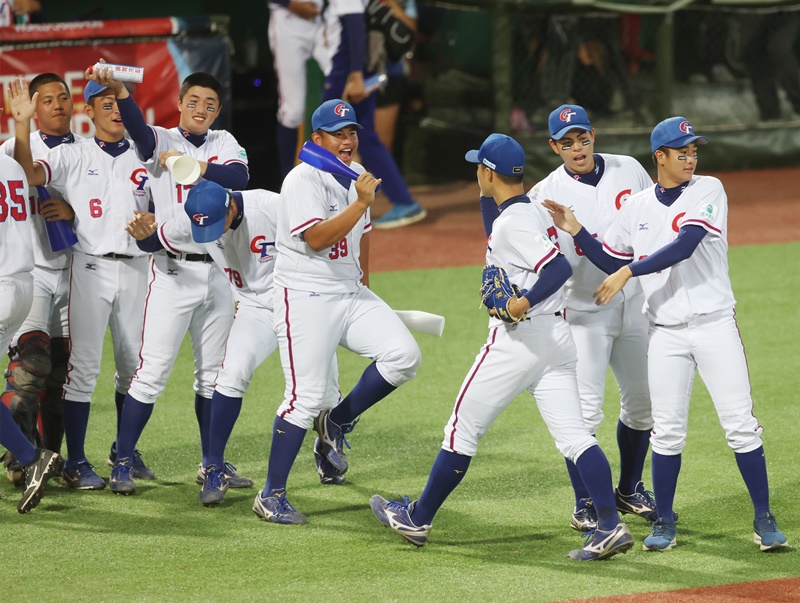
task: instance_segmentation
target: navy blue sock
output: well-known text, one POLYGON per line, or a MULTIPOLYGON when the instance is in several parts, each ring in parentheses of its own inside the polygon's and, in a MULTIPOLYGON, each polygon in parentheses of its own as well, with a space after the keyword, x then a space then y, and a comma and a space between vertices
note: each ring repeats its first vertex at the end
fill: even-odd
POLYGON ((575 497, 575 506, 578 506, 580 499, 588 498, 590 497, 587 489, 581 477, 580 472, 577 467, 572 461, 565 457, 565 460, 569 476, 573 489, 575 497))
POLYGON ((224 462, 224 455, 226 446, 242 407, 242 398, 229 397, 215 391, 211 400, 211 418, 209 432, 208 466, 222 467, 224 462))
POLYGON ((209 430, 211 419, 211 399, 207 399, 196 393, 195 398, 195 411, 200 433, 202 461, 203 467, 208 466, 209 440, 209 430))
POLYGON ((265 495, 276 491, 285 491, 289 473, 300 449, 307 430, 289 423, 277 415, 273 425, 273 433, 269 459, 267 479, 264 490, 265 495))
POLYGON ((673 517, 673 508, 678 476, 680 471, 682 459, 682 455, 664 455, 653 452, 651 458, 653 482, 653 491, 655 496, 657 511, 659 518, 665 518, 670 522, 673 517))
POLYGON ((762 515, 770 511, 768 479, 763 445, 757 449, 747 453, 735 453, 736 461, 740 472, 744 480, 754 505, 755 517, 762 515))
POLYGON ((115 398, 116 416, 117 419, 116 424, 116 432, 118 435, 120 428, 121 422, 126 393, 115 392, 114 400, 115 398))
POLYGON ((365 411, 395 390, 396 387, 387 382, 380 374, 374 361, 366 368, 357 384, 338 406, 331 411, 330 420, 339 425, 349 424, 365 411))
POLYGON ((620 521, 613 492, 611 472, 607 459, 601 448, 596 444, 583 452, 577 460, 576 465, 596 508, 598 517, 598 528, 605 531, 613 529, 620 521))
POLYGON ((641 431, 632 429, 623 424, 622 421, 618 421, 617 430, 617 440, 620 456, 620 472, 618 484, 619 491, 623 494, 633 494, 642 477, 643 469, 649 446, 650 430, 641 431))
POLYGON ((436 513, 449 495, 461 482, 470 464, 472 457, 444 450, 440 450, 433 464, 426 486, 415 505, 412 515, 412 520, 417 526, 430 525, 436 513))
POLYGON ((120 427, 118 430, 117 441, 117 459, 126 458, 132 458, 137 443, 154 409, 154 404, 147 404, 140 401, 127 394, 125 400, 120 427))
POLYGON ((278 123, 276 129, 276 134, 279 160, 279 164, 281 171, 281 176, 284 178, 293 167, 296 158, 298 141, 298 128, 289 128, 278 123))
POLYGON ((0 433, 2 437, 0 440, 0 444, 11 452, 23 466, 30 464, 34 459, 36 455, 36 449, 26 437, 16 424, 10 411, 5 404, 0 402, 0 433))
POLYGON ((75 461, 86 458, 84 448, 85 439, 88 423, 90 408, 90 403, 78 402, 62 399, 62 412, 67 448, 68 460, 75 461))

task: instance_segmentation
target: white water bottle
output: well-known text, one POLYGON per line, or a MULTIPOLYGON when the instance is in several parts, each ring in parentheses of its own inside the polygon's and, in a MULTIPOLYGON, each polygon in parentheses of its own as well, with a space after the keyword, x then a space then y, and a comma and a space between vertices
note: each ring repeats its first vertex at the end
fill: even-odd
POLYGON ((98 62, 91 68, 95 70, 106 68, 110 70, 114 79, 121 81, 125 81, 137 83, 141 83, 143 81, 144 67, 115 64, 111 64, 102 62, 98 62))

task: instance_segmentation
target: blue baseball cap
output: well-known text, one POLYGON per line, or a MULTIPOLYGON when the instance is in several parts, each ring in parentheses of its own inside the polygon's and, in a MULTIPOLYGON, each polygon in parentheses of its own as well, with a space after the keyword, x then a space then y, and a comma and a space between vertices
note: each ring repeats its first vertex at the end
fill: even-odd
POLYGON ((675 116, 664 120, 657 124, 653 130, 650 138, 651 142, 651 151, 653 153, 661 147, 680 148, 694 142, 700 144, 704 144, 708 142, 707 137, 695 135, 693 127, 685 117, 675 116))
MULTIPOLYGON (((87 84, 84 88, 84 99, 87 104, 91 98, 100 94, 108 90, 108 86, 104 86, 93 80, 89 80, 87 84)), ((132 94, 135 90, 135 86, 128 82, 123 82, 124 87, 132 94)))
POLYGON ((584 108, 578 105, 572 105, 564 104, 551 112, 548 121, 550 137, 554 140, 559 140, 565 136, 570 130, 577 129, 591 132, 592 128, 588 116, 584 108))
POLYGON ((314 112, 311 119, 312 127, 313 132, 320 129, 326 132, 335 132, 346 126, 353 125, 359 128, 363 128, 356 120, 356 115, 352 105, 340 99, 331 99, 321 104, 314 112))
POLYGON ((192 238, 195 242, 202 243, 212 242, 220 238, 224 232, 227 212, 230 201, 230 196, 227 190, 212 181, 204 180, 189 190, 184 208, 191 221, 192 238))
POLYGON ((478 150, 470 150, 464 155, 467 162, 485 165, 497 173, 509 176, 519 176, 523 175, 526 158, 525 151, 517 141, 505 134, 494 133, 487 137, 478 150))

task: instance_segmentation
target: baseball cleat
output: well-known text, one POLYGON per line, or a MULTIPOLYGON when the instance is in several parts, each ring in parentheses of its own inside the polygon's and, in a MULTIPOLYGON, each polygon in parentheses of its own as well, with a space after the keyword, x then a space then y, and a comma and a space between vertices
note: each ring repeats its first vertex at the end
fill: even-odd
POLYGON ((412 224, 423 220, 427 215, 427 211, 414 201, 412 204, 396 205, 392 209, 382 216, 372 221, 373 227, 377 229, 392 229, 412 224))
POLYGON ((22 514, 27 513, 37 506, 44 494, 48 480, 58 474, 62 467, 63 460, 57 453, 38 447, 33 461, 22 469, 24 484, 25 489, 22 498, 18 504, 18 512, 22 514))
POLYGON ((597 529, 597 514, 591 498, 582 498, 576 506, 572 515, 571 526, 574 530, 581 532, 589 532, 597 529))
POLYGON ((319 437, 322 447, 325 456, 332 466, 343 474, 347 472, 348 468, 348 462, 342 446, 346 444, 345 435, 349 430, 342 426, 336 424, 329 418, 331 413, 331 409, 327 409, 320 412, 318 416, 315 418, 313 426, 319 437))
POLYGON ((583 549, 573 550, 567 555, 567 559, 587 561, 605 559, 620 553, 625 553, 633 547, 634 541, 629 529, 625 523, 619 523, 614 529, 607 531, 597 529, 586 534, 585 542, 583 549))
POLYGON ((757 518, 754 522, 754 540, 755 544, 759 545, 761 551, 768 551, 777 550, 788 545, 787 537, 779 530, 775 517, 770 513, 766 513, 757 518))
MULTIPOLYGON (((135 449, 133 453, 132 462, 132 476, 135 479, 150 480, 155 480, 155 475, 153 471, 144 464, 141 453, 138 449, 135 449)), ((108 459, 107 460, 107 464, 113 466, 116 461, 117 452, 116 447, 116 442, 114 442, 111 447, 108 459)))
MULTIPOLYGON (((655 522, 658 518, 655 501, 653 497, 653 492, 645 489, 643 484, 640 480, 632 494, 622 494, 617 487, 615 490, 615 499, 618 512, 622 514, 630 514, 637 515, 645 519, 651 523, 655 522)), ((673 523, 678 522, 678 514, 673 512, 673 523)))
POLYGON ((376 494, 370 498, 370 506, 377 519, 386 527, 390 528, 417 547, 421 547, 425 545, 431 532, 432 526, 428 525, 416 526, 412 520, 413 507, 416 501, 410 502, 406 495, 401 501, 393 500, 388 500, 376 494))
POLYGON ((82 490, 100 490, 106 487, 105 480, 95 473, 92 466, 85 457, 77 460, 68 459, 65 464, 62 475, 63 479, 70 488, 82 490))
POLYGON ((207 507, 213 506, 222 503, 224 499, 224 493, 228 490, 229 486, 224 474, 224 467, 217 469, 215 465, 211 465, 205 468, 203 485, 199 495, 199 499, 202 504, 207 507))
POLYGON ((672 549, 676 544, 676 537, 677 531, 674 522, 666 522, 660 518, 652 525, 651 534, 643 540, 643 550, 648 551, 663 551, 672 549))
POLYGON ((114 464, 109 481, 109 489, 116 494, 127 495, 135 494, 136 490, 136 486, 132 476, 133 467, 131 458, 120 458, 114 464))
MULTIPOLYGON (((252 479, 242 476, 237 475, 237 468, 229 462, 224 462, 224 476, 228 483, 228 487, 232 489, 241 488, 247 488, 251 487, 255 484, 252 479)), ((196 482, 199 486, 204 484, 205 469, 200 463, 196 477, 196 482)))
POLYGON ((16 486, 24 486, 24 481, 23 470, 21 465, 18 460, 14 457, 10 451, 6 451, 2 458, 3 465, 6 469, 6 476, 9 481, 16 486))
POLYGON ((285 491, 272 491, 269 496, 262 496, 263 491, 260 491, 255 498, 253 508, 253 512, 260 518, 272 523, 285 524, 307 524, 307 518, 296 510, 287 499, 285 491))
POLYGON ((313 452, 317 469, 321 483, 327 485, 340 485, 344 484, 346 480, 346 476, 333 467, 324 455, 320 438, 316 438, 314 445, 313 452))

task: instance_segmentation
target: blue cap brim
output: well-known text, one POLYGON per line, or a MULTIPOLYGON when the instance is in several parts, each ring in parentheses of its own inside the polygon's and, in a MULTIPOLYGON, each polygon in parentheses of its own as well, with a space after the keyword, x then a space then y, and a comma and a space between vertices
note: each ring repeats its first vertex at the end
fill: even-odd
POLYGON ((566 127, 553 134, 551 134, 551 138, 556 141, 562 139, 569 131, 578 129, 579 130, 583 130, 589 132, 593 129, 590 125, 570 125, 566 127))
POLYGON ((364 128, 358 122, 354 121, 345 121, 343 122, 338 122, 332 126, 321 126, 319 129, 326 132, 335 132, 340 130, 345 127, 350 126, 356 126, 359 130, 364 128))
POLYGON ((688 136, 672 141, 667 145, 662 146, 669 146, 669 148, 680 148, 689 144, 696 142, 700 144, 704 144, 708 143, 708 139, 704 136, 688 135, 688 136))
POLYGON ((465 160, 468 162, 477 164, 481 162, 479 158, 479 150, 469 150, 465 155, 465 160))
POLYGON ((206 243, 215 241, 221 237, 224 231, 226 220, 224 218, 215 223, 206 225, 202 227, 192 224, 192 237, 195 242, 200 243, 206 243))

